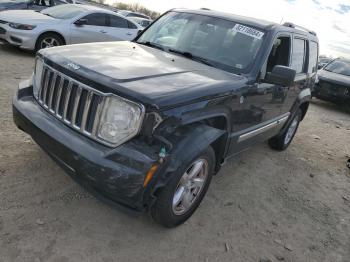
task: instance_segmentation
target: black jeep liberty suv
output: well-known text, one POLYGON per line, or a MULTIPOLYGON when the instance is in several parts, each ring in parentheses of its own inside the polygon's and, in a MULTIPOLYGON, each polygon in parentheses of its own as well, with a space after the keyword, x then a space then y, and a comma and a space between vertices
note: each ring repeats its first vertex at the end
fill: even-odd
POLYGON ((283 150, 288 147, 308 109, 317 68, 318 52, 318 40, 315 33, 304 28, 288 23, 281 25, 255 19, 207 10, 192 10, 174 9, 164 14, 131 42, 92 43, 59 47, 41 50, 37 55, 35 69, 32 79, 21 83, 13 102, 14 121, 19 128, 32 136, 41 147, 77 181, 104 199, 136 211, 149 211, 157 222, 167 227, 174 227, 186 221, 198 207, 208 189, 212 176, 217 173, 226 159, 266 139, 274 150, 283 150))

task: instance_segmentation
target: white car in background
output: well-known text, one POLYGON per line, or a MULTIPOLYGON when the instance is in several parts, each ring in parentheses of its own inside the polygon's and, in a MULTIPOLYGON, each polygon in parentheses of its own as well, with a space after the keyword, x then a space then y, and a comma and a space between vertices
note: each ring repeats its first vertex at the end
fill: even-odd
POLYGON ((138 24, 143 28, 145 28, 149 26, 153 21, 153 20, 137 17, 128 17, 128 19, 138 24))
POLYGON ((114 12, 93 6, 77 4, 65 4, 45 9, 40 12, 36 12, 31 10, 13 10, 0 12, 0 40, 23 49, 36 50, 55 46, 82 43, 127 40, 131 40, 136 37, 141 27, 136 23, 114 12))

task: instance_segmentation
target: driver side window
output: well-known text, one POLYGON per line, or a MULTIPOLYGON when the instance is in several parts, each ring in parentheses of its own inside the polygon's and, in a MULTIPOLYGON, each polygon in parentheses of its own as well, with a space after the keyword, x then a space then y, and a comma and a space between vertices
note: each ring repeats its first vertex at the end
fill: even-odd
POLYGON ((267 62, 266 72, 272 72, 272 70, 276 65, 289 66, 290 62, 291 42, 291 38, 287 36, 279 37, 275 40, 267 62))

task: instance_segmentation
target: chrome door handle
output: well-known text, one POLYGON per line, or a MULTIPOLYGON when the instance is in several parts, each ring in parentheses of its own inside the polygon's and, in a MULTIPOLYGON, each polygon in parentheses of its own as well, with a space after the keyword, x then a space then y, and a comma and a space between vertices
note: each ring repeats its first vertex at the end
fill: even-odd
POLYGON ((133 34, 129 32, 126 34, 130 36, 133 34))
POLYGON ((104 30, 100 30, 100 32, 105 34, 106 33, 108 32, 104 30))

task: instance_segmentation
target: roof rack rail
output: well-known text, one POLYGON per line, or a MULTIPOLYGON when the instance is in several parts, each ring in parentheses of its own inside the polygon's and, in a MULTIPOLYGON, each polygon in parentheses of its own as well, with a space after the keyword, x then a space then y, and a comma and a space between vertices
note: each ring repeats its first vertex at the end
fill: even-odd
POLYGON ((203 7, 201 8, 200 9, 200 10, 204 10, 211 11, 211 9, 203 7))
POLYGON ((299 26, 289 22, 286 22, 282 25, 284 26, 296 29, 299 29, 307 32, 315 36, 317 36, 316 32, 313 31, 301 26, 299 26))

